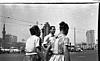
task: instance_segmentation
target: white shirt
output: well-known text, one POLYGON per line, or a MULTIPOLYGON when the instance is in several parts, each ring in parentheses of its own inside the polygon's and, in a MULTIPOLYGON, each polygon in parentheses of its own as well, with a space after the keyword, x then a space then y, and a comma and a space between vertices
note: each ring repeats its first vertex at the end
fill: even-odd
POLYGON ((55 40, 55 36, 53 36, 50 34, 46 36, 45 35, 43 44, 53 43, 55 40))
POLYGON ((27 41, 26 42, 26 52, 32 52, 36 49, 35 48, 39 46, 39 44, 40 38, 34 35, 30 37, 29 37, 27 41))

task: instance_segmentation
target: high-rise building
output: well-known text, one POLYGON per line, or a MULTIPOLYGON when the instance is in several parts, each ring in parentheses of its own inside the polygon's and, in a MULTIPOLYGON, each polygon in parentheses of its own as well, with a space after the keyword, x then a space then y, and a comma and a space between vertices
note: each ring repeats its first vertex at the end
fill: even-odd
POLYGON ((2 43, 4 48, 9 48, 14 45, 17 41, 17 36, 12 35, 8 34, 5 35, 5 40, 2 42, 4 43, 2 43))
POLYGON ((44 39, 45 36, 49 34, 50 30, 49 32, 50 26, 51 25, 47 22, 46 22, 43 27, 42 30, 42 38, 44 39))
POLYGON ((9 43, 13 42, 17 42, 17 36, 12 35, 8 34, 6 35, 5 36, 5 42, 9 43))
POLYGON ((95 43, 95 35, 94 30, 88 30, 86 33, 87 42, 88 46, 93 46, 95 43))
POLYGON ((8 49, 9 45, 10 47, 12 43, 13 45, 15 41, 16 44, 17 40, 17 36, 12 35, 8 34, 6 34, 6 29, 5 31, 6 27, 5 29, 5 23, 3 26, 2 37, 2 41, 0 41, 1 42, 0 45, 5 48, 7 47, 8 49))

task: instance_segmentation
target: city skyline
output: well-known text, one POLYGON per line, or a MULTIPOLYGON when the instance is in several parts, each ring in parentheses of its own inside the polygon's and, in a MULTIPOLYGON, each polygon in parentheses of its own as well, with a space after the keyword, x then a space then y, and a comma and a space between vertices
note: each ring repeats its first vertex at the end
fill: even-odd
POLYGON ((73 31, 75 27, 76 29, 76 38, 77 42, 84 42, 84 39, 86 42, 86 31, 89 30, 95 30, 96 34, 96 38, 97 38, 98 30, 98 3, 94 3, 96 4, 53 4, 55 5, 51 4, 41 4, 43 5, 39 4, 10 4, 12 5, 2 4, 0 6, 0 31, 1 29, 0 33, 0 37, 2 37, 2 31, 3 23, 7 24, 6 25, 6 30, 7 34, 10 34, 18 36, 18 41, 22 40, 23 39, 28 40, 26 39, 30 36, 29 29, 31 26, 29 25, 34 25, 38 20, 39 27, 42 28, 45 23, 45 22, 49 22, 50 25, 52 25, 56 26, 56 34, 60 33, 59 32, 59 24, 62 20, 63 21, 67 22, 70 28, 69 31, 68 36, 73 44, 74 40, 74 38, 73 33, 74 35, 73 31))

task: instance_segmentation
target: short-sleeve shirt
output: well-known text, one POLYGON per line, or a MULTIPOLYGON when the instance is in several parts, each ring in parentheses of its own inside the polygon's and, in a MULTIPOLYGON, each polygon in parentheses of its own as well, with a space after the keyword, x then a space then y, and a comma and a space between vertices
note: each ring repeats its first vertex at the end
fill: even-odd
POLYGON ((50 34, 44 37, 44 41, 43 44, 47 44, 47 46, 50 42, 51 44, 54 43, 55 39, 55 36, 53 36, 50 34))
POLYGON ((26 49, 25 47, 26 51, 27 52, 34 52, 36 47, 38 47, 39 46, 40 38, 34 35, 30 37, 29 37, 27 41, 26 42, 26 49))
POLYGON ((56 39, 55 43, 54 41, 53 49, 53 53, 58 53, 56 54, 60 53, 63 53, 64 51, 64 46, 67 45, 68 41, 68 38, 62 34, 56 39))

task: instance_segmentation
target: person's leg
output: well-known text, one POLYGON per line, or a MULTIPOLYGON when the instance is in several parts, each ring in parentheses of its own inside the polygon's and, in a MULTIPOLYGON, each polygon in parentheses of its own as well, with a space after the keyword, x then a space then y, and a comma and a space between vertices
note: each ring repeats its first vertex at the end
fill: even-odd
POLYGON ((35 61, 34 55, 31 55, 30 58, 31 61, 35 61))
POLYGON ((32 55, 31 57, 31 61, 38 61, 38 59, 37 55, 32 55))
POLYGON ((31 61, 31 56, 25 56, 25 60, 23 61, 31 61))

